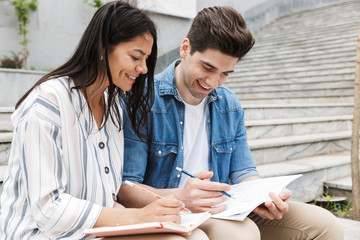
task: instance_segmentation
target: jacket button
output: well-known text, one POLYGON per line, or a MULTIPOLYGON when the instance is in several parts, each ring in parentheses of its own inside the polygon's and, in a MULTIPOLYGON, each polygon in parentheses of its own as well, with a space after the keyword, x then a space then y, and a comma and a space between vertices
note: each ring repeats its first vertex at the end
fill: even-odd
POLYGON ((107 167, 105 167, 105 173, 108 174, 109 172, 109 168, 107 167))
POLYGON ((158 152, 158 154, 161 154, 162 153, 160 149, 158 152))
POLYGON ((102 142, 100 142, 98 146, 99 146, 100 149, 103 149, 105 146, 106 145, 102 142))
POLYGON ((180 125, 184 124, 183 123, 183 121, 180 121, 180 125))

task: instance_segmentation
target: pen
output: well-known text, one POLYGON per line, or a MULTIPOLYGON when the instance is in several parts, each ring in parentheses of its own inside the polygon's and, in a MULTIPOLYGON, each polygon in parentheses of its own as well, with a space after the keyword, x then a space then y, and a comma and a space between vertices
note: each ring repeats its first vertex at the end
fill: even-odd
MULTIPOLYGON (((196 178, 199 179, 199 178, 182 169, 180 167, 176 167, 176 171, 177 170, 180 172, 185 174, 186 175, 187 175, 192 178, 196 178)), ((228 193, 224 191, 220 191, 221 193, 231 198, 236 199, 228 193)))
MULTIPOLYGON (((138 185, 127 180, 125 180, 125 184, 130 185, 128 186, 134 187, 151 195, 159 199, 161 199, 163 198, 159 195, 138 185)), ((190 209, 185 208, 180 209, 186 212, 191 213, 190 209)))

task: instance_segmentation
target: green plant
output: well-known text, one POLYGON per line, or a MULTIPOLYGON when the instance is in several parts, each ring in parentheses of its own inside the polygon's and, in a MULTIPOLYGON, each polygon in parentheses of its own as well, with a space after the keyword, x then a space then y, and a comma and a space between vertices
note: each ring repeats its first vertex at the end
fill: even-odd
POLYGON ((1 64, 0 66, 4 68, 17 68, 17 69, 22 67, 24 59, 25 58, 21 57, 21 53, 15 54, 17 53, 11 52, 11 56, 4 56, 3 60, 2 58, 1 60, 1 64))
POLYGON ((28 31, 27 29, 27 25, 29 22, 29 18, 30 10, 32 11, 36 11, 37 9, 37 0, 30 0, 29 2, 26 0, 11 0, 11 5, 15 6, 16 14, 19 24, 19 33, 22 37, 22 41, 19 43, 23 46, 22 53, 23 58, 22 67, 24 69, 26 69, 27 63, 27 58, 29 54, 27 45, 28 43, 27 35, 28 31))
POLYGON ((97 8, 101 7, 103 4, 104 3, 100 0, 84 0, 84 3, 90 4, 89 5, 94 7, 97 8))
POLYGON ((330 211, 335 215, 339 217, 347 218, 351 218, 351 212, 352 208, 351 205, 351 201, 344 200, 342 197, 339 201, 339 199, 330 194, 329 186, 325 185, 323 187, 323 195, 318 198, 314 200, 314 204, 322 207, 330 211))

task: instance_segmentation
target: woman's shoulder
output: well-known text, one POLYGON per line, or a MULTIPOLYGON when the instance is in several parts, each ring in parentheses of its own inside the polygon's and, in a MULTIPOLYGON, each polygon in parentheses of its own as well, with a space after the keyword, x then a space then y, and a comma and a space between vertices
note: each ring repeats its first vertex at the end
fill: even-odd
POLYGON ((69 79, 62 77, 48 80, 35 87, 13 114, 12 119, 13 123, 22 121, 27 118, 33 116, 50 116, 54 117, 56 116, 60 116, 60 106, 66 104, 66 103, 70 97, 70 90, 69 79))

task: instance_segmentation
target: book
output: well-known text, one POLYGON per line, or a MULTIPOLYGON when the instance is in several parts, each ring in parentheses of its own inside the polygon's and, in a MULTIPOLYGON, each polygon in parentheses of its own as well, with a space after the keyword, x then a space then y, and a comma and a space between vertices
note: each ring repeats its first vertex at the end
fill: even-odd
POLYGON ((227 205, 227 209, 219 213, 213 214, 211 218, 217 218, 222 219, 242 221, 257 207, 267 201, 272 201, 269 196, 269 192, 273 192, 278 195, 287 185, 298 178, 302 176, 302 174, 298 174, 296 175, 292 175, 259 179, 242 182, 238 184, 231 185, 231 190, 227 192, 236 199, 229 198, 223 203, 227 205))
POLYGON ((104 227, 99 227, 95 228, 87 229, 83 232, 86 235, 101 237, 113 236, 132 235, 142 234, 159 233, 176 233, 182 235, 188 235, 196 228, 208 219, 210 218, 211 214, 208 212, 201 213, 192 213, 179 215, 181 216, 181 224, 178 224, 170 222, 151 222, 135 224, 114 226, 104 227))

